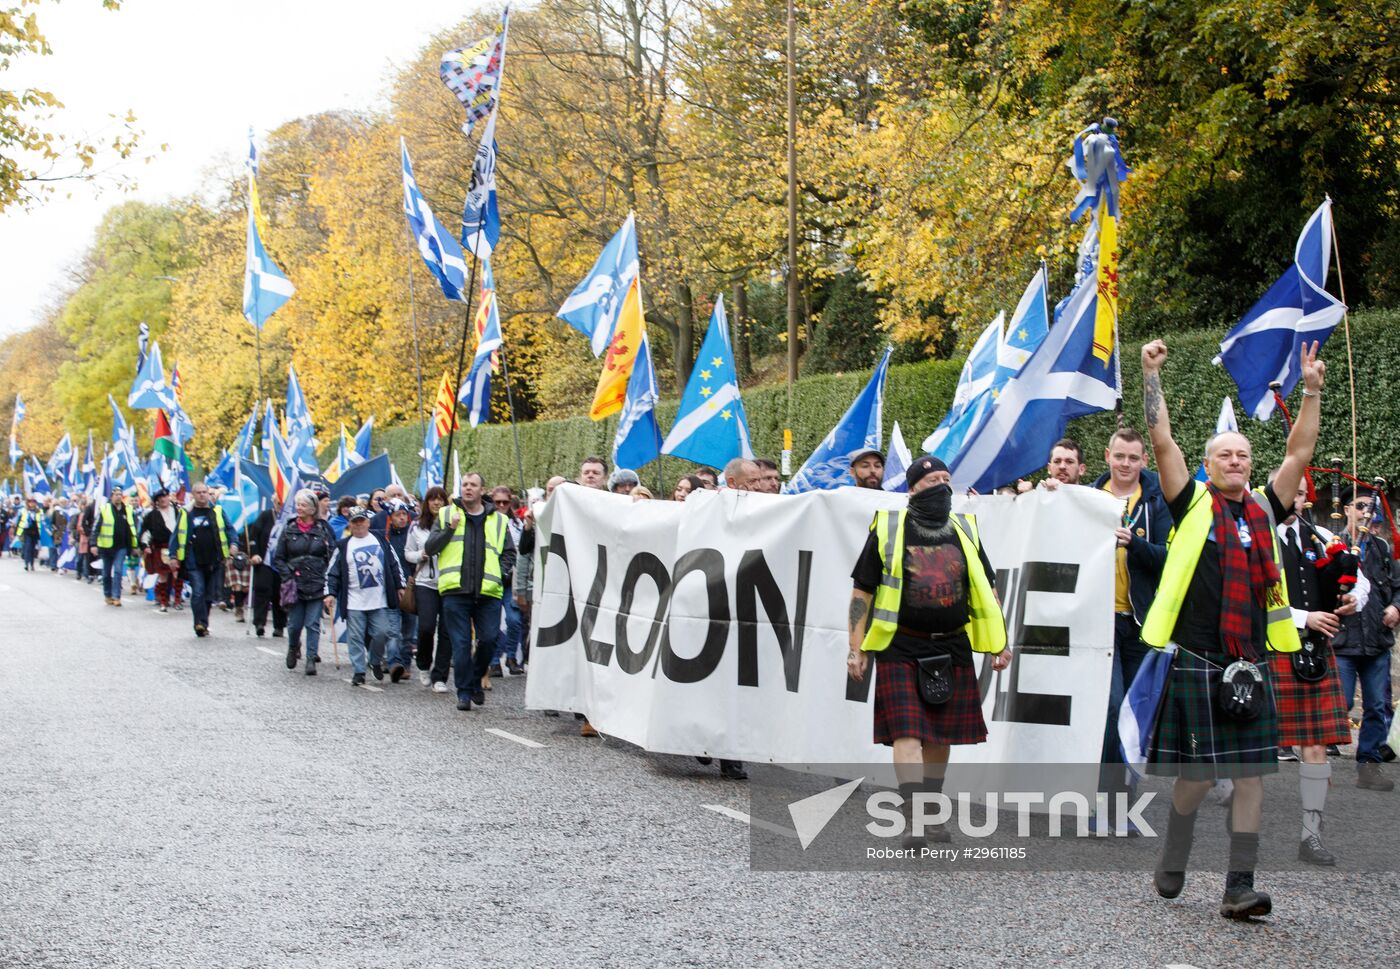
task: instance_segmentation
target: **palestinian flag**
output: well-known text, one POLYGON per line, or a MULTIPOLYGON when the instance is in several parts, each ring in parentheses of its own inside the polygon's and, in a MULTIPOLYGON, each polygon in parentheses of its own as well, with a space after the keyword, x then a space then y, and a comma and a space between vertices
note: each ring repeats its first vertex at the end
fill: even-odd
POLYGON ((163 455, 169 462, 190 472, 193 468, 192 463, 173 431, 164 410, 157 410, 153 447, 154 452, 163 455))

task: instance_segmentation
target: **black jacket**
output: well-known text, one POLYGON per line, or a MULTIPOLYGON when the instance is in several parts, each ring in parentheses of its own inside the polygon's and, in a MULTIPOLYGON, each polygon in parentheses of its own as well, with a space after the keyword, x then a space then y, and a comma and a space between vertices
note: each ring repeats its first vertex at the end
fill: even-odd
POLYGON ((1400 569, 1393 560, 1389 543, 1379 536, 1366 537, 1361 560, 1361 569, 1372 585, 1365 608, 1356 614, 1342 617, 1342 628, 1331 642, 1336 655, 1363 658, 1378 656, 1391 650, 1396 640, 1395 630, 1385 627, 1382 618, 1386 608, 1393 605, 1400 609, 1400 569))
MULTIPOLYGON (((1135 508, 1131 521, 1127 525, 1132 535, 1127 549, 1127 560, 1129 579, 1129 596, 1135 617, 1139 624, 1143 623, 1154 599, 1167 554, 1167 537, 1173 524, 1157 473, 1144 469, 1140 473, 1142 495, 1135 508)), ((1109 479, 1109 473, 1105 472, 1095 483, 1094 487, 1102 489, 1109 479)))
POLYGON ((326 593, 326 574, 335 546, 334 536, 327 524, 318 517, 310 531, 303 533, 293 519, 284 527, 276 547, 276 568, 282 581, 295 576, 298 599, 303 601, 322 599, 326 593))
MULTIPOLYGON (((485 513, 476 521, 462 509, 460 499, 453 499, 452 506, 466 519, 461 580, 460 587, 445 594, 475 595, 480 590, 485 561, 484 527, 489 516, 500 514, 488 505, 484 505, 485 513)), ((503 588, 510 589, 516 558, 516 548, 507 522, 504 532, 504 546, 500 555, 503 588)), ((446 546, 452 538, 453 530, 440 527, 435 523, 424 546, 425 554, 437 556, 446 546)))
MULTIPOLYGON (((336 597, 337 602, 337 616, 347 615, 349 566, 347 548, 352 537, 348 532, 336 545, 336 552, 333 565, 326 576, 325 594, 336 597)), ((399 593, 405 581, 399 558, 383 535, 371 531, 370 536, 379 542, 384 552, 386 607, 398 609, 399 604, 399 593)))

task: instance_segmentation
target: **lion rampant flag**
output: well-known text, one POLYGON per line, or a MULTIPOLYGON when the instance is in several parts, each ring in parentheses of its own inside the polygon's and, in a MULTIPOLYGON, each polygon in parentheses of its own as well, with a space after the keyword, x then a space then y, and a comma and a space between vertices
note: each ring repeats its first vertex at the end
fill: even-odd
POLYGON ((641 344, 644 328, 639 275, 631 282, 617 321, 611 341, 608 345, 603 368, 589 416, 596 421, 620 412, 623 408, 629 379, 641 344))
POLYGON ((452 390, 448 372, 444 371, 433 407, 432 416, 440 438, 444 438, 453 430, 460 426, 456 416, 456 400, 452 390))

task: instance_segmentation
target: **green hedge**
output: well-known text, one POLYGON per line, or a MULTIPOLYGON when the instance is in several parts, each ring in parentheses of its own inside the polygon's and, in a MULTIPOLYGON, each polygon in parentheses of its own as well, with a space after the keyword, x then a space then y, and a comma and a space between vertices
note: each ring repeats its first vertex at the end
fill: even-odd
MULTIPOLYGON (((1363 474, 1393 477, 1400 464, 1400 383, 1390 384, 1393 375, 1400 374, 1400 309, 1358 312, 1350 319, 1356 370, 1360 465, 1363 474)), ((799 380, 791 414, 785 385, 750 388, 743 393, 755 453, 778 459, 784 426, 791 426, 794 439, 794 470, 837 421, 867 381, 868 372, 807 377, 799 380)), ((1191 461, 1214 429, 1222 398, 1236 390, 1227 373, 1210 362, 1218 348, 1219 334, 1195 332, 1166 336, 1170 353, 1163 380, 1174 428, 1191 461)), ((594 453, 609 459, 616 419, 594 422, 582 416, 520 425, 519 434, 527 486, 540 485, 555 473, 573 477, 582 458, 594 453)), ((890 367, 884 418, 886 440, 892 423, 899 420, 906 442, 914 449, 938 424, 950 403, 962 360, 949 360, 890 367)), ((1322 354, 1329 368, 1318 460, 1341 455, 1350 467, 1350 416, 1345 334, 1339 327, 1322 354)), ((518 481, 514 445, 509 424, 459 429, 456 442, 462 468, 481 470, 489 483, 518 481)), ((419 468, 420 429, 414 426, 376 431, 375 448, 387 448, 405 480, 413 480, 419 468)), ((1093 473, 1103 470, 1102 448, 1116 421, 1112 413, 1103 413, 1072 422, 1068 432, 1083 444, 1093 473)), ((1126 422, 1142 429, 1139 345, 1125 346, 1123 368, 1126 422)), ((1256 446, 1256 466, 1269 468, 1282 457, 1284 435, 1277 419, 1266 426, 1252 420, 1244 427, 1256 446)), ((687 462, 664 457, 661 472, 667 487, 693 466, 687 462)), ((657 408, 664 433, 674 418, 678 401, 666 400, 657 408)), ((641 471, 644 482, 654 487, 657 467, 651 465, 641 471)))

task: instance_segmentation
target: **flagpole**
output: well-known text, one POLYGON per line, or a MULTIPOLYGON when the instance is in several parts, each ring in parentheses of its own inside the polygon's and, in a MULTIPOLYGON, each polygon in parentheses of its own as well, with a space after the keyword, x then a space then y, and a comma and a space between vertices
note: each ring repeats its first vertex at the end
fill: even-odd
MULTIPOLYGON (((416 306, 413 276, 413 255, 411 251, 408 261, 407 273, 411 316, 414 340, 415 365, 417 388, 417 403, 420 419, 420 440, 426 439, 426 427, 423 402, 423 391, 418 323, 416 316, 416 306)), ((416 241, 406 223, 410 238, 416 251, 416 241)))
POLYGON ((502 377, 506 387, 511 424, 513 435, 516 460, 522 500, 525 496, 525 478, 523 470, 523 462, 519 435, 508 368, 504 348, 504 340, 498 350, 502 368, 502 377))
POLYGON ((475 299, 478 259, 473 255, 467 292, 468 297, 459 350, 459 359, 456 378, 453 387, 452 419, 449 424, 449 435, 446 450, 443 457, 443 479, 447 479, 449 455, 453 453, 455 434, 458 422, 456 418, 457 396, 464 378, 465 357, 467 341, 472 322, 472 305, 475 299))
POLYGON ((1335 222, 1329 209, 1328 219, 1336 262, 1340 298, 1343 304, 1343 322, 1346 341, 1350 389, 1352 456, 1352 471, 1354 477, 1359 477, 1358 464, 1358 450, 1356 390, 1351 335, 1349 325, 1349 315, 1346 308, 1346 300, 1338 239, 1335 227, 1335 222))
POLYGON ((263 369, 261 353, 261 342, 260 338, 261 326, 255 326, 255 336, 257 367, 258 399, 263 401, 265 398, 263 391, 263 369))

